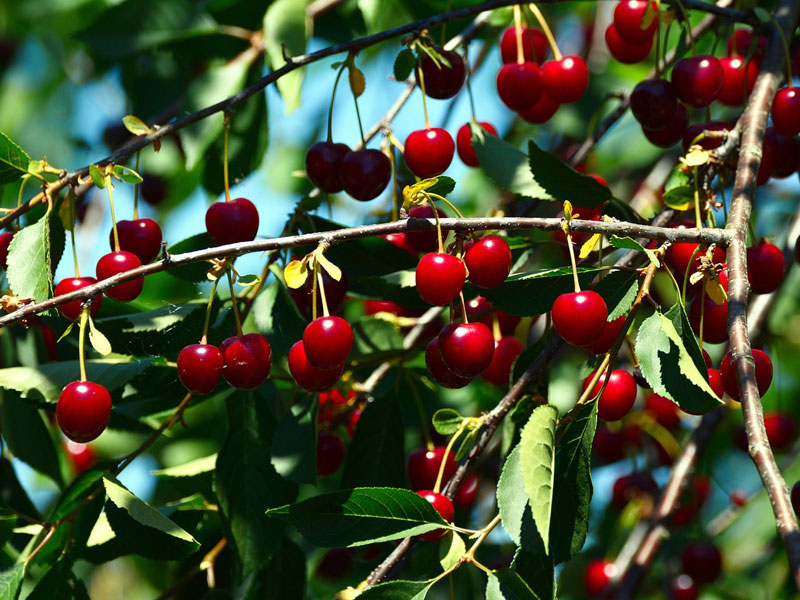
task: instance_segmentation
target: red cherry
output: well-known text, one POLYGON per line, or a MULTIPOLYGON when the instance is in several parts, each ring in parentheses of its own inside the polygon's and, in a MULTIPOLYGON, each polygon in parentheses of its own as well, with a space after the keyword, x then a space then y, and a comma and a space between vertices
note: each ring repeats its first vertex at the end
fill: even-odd
POLYGON ((625 456, 625 449, 626 441, 625 437, 621 432, 611 431, 605 426, 599 424, 597 428, 593 442, 592 451, 600 464, 611 464, 622 460, 625 456))
POLYGON ((495 342, 494 352, 492 359, 488 367, 482 374, 483 378, 493 384, 500 386, 504 386, 508 385, 512 367, 514 362, 524 349, 523 345, 515 337, 504 337, 495 342))
POLYGON ((229 337, 219 345, 225 362, 221 373, 228 383, 238 389, 249 390, 257 387, 267 379, 272 363, 272 351, 269 342, 261 335, 257 333, 250 333, 240 336, 229 337))
POLYGON ((678 106, 677 96, 671 83, 663 79, 647 79, 638 83, 633 90, 630 97, 631 112, 638 122, 646 129, 660 129, 670 125, 678 106))
POLYGON ((514 63, 503 64, 497 75, 496 84, 499 96, 505 105, 512 110, 523 110, 532 107, 539 99, 543 91, 539 68, 534 62, 514 63))
MULTIPOLYGON (((724 342, 728 339, 727 332, 727 323, 728 303, 724 302, 720 305, 718 305, 706 295, 704 299, 703 318, 703 341, 709 343, 715 344, 724 342)), ((693 330, 698 336, 700 331, 701 305, 702 296, 697 296, 692 300, 689 311, 689 319, 693 330)))
POLYGON ((627 503, 634 498, 645 496, 653 497, 658 490, 658 486, 654 479, 649 474, 643 473, 633 473, 619 477, 613 485, 612 494, 612 503, 618 509, 624 508, 627 503))
POLYGON ((404 307, 391 301, 379 300, 365 300, 365 313, 368 315, 375 315, 381 313, 387 313, 401 317, 417 317, 421 316, 422 312, 404 307))
POLYGON ((298 341, 291 348, 288 355, 288 364, 290 372, 296 383, 301 387, 311 392, 321 392, 330 389, 339 379, 345 366, 340 364, 340 368, 325 370, 318 369, 311 365, 306 356, 303 341, 298 341))
MULTIPOLYGON (((464 164, 471 167, 476 167, 480 165, 473 145, 471 128, 470 123, 466 123, 459 128, 456 138, 456 146, 459 157, 464 164)), ((483 121, 477 123, 484 131, 491 135, 497 136, 497 129, 490 123, 483 121)))
POLYGON ((98 437, 105 429, 109 421, 111 413, 111 398, 106 388, 99 384, 88 381, 75 381, 64 387, 59 397, 56 408, 56 418, 63 433, 74 442, 85 443, 98 437))
MULTIPOLYGON (((768 355, 761 350, 755 348, 751 350, 755 364, 755 371, 757 387, 760 395, 764 395, 770 387, 773 375, 773 368, 772 363, 768 355)), ((723 358, 720 365, 720 371, 725 390, 730 397, 735 400, 739 401, 739 392, 732 355, 729 351, 723 358)))
MULTIPOLYGON (((707 351, 703 348, 702 353, 705 363, 708 368, 712 368, 713 367, 713 363, 710 356, 707 351)), ((727 291, 727 286, 726 289, 727 291)))
POLYGON ((725 139, 724 137, 719 137, 705 136, 694 142, 698 137, 706 131, 712 132, 715 131, 729 131, 734 128, 731 124, 721 121, 710 121, 710 122, 694 124, 687 129, 683 136, 683 146, 686 151, 694 144, 698 145, 707 150, 715 149, 721 146, 725 139))
POLYGON ((782 252, 776 245, 765 242, 761 242, 747 249, 748 278, 752 292, 758 294, 767 294, 776 290, 782 282, 784 273, 784 257, 782 252))
MULTIPOLYGON (((75 277, 62 280, 55 286, 55 295, 58 296, 82 289, 97 282, 96 278, 90 277, 75 277)), ((68 320, 75 321, 80 317, 84 300, 75 300, 66 303, 58 307, 59 312, 68 320)), ((102 294, 97 294, 91 298, 90 316, 95 316, 102 304, 102 294)))
POLYGON ((779 90, 775 96, 772 105, 772 117, 773 127, 779 132, 788 136, 792 136, 800 133, 800 88, 790 86, 779 90))
POLYGON ((688 112, 683 104, 678 103, 677 108, 667 126, 657 129, 647 129, 643 128, 643 132, 646 138, 654 145, 664 148, 669 148, 682 139, 683 135, 687 128, 688 124, 688 112))
POLYGON ((0 266, 3 270, 7 270, 7 262, 8 252, 9 246, 14 236, 14 232, 4 232, 0 234, 0 266))
POLYGON ((709 367, 707 369, 709 386, 718 398, 722 399, 725 393, 725 389, 721 374, 719 370, 709 367))
POLYGON ((625 316, 621 316, 612 321, 606 321, 599 337, 595 341, 583 347, 594 354, 604 354, 610 351, 621 331, 625 323, 625 316))
MULTIPOLYGON (((420 449, 416 450, 409 455, 407 465, 407 475, 413 490, 434 488, 442 462, 445 456, 446 447, 438 446, 430 450, 420 449)), ((446 483, 456 471, 458 466, 452 451, 446 454, 445 464, 442 483, 446 483)))
POLYGON ((657 394, 653 393, 648 396, 645 401, 645 411, 651 414, 658 424, 667 429, 671 430, 677 428, 680 424, 681 420, 678 406, 672 401, 657 394))
POLYGON ((363 411, 362 408, 355 408, 349 415, 345 424, 346 430, 352 439, 363 411))
POLYGON ((351 152, 342 158, 340 176, 344 191, 356 200, 363 201, 371 200, 381 194, 388 184, 391 178, 391 162, 381 151, 373 149, 364 149, 351 152))
MULTIPOLYGON (((527 27, 522 27, 521 31, 523 51, 523 57, 526 62, 534 62, 540 64, 545 60, 549 46, 545 35, 539 29, 527 27)), ((515 27, 510 27, 504 31, 500 41, 501 55, 504 64, 517 62, 517 31, 515 27)))
MULTIPOLYGON (((749 52, 754 42, 754 35, 752 29, 736 29, 728 39, 726 44, 728 54, 732 56, 746 56, 749 52)), ((766 47, 766 38, 760 34, 758 41, 758 50, 755 55, 758 56, 763 53, 766 47)))
POLYGON ((642 44, 653 39, 658 23, 658 7, 656 3, 637 0, 626 0, 618 3, 614 10, 613 23, 620 37, 631 44, 642 44), (647 27, 643 27, 646 16, 650 22, 647 27), (645 15, 649 8, 650 14, 645 15))
POLYGON ((699 583, 710 583, 717 579, 721 573, 722 569, 722 557, 716 546, 710 542, 697 542, 688 544, 684 547, 681 558, 683 571, 695 581, 699 583))
POLYGON ((317 474, 320 476, 326 476, 335 472, 343 462, 345 452, 344 445, 340 437, 334 433, 322 431, 318 434, 316 463, 317 467, 317 474))
MULTIPOLYGON (((424 498, 433 505, 433 506, 445 521, 452 523, 454 516, 454 507, 452 502, 444 495, 428 490, 420 490, 416 493, 424 498)), ((433 530, 418 536, 419 539, 430 542, 436 541, 446 533, 446 529, 442 528, 433 530)))
POLYGON ((585 62, 582 58, 575 56, 565 56, 558 60, 552 60, 543 64, 541 74, 543 88, 553 99, 563 104, 567 104, 575 102, 581 98, 587 89, 589 80, 589 72, 585 62))
POLYGON ((699 475, 692 480, 690 485, 685 489, 680 498, 677 509, 673 514, 672 521, 673 525, 677 527, 688 525, 700 511, 705 503, 711 491, 711 487, 710 480, 703 475, 699 475))
POLYGON ((400 233, 394 233, 381 236, 386 241, 416 257, 419 252, 408 243, 407 234, 402 232, 400 233))
POLYGON ((634 64, 644 60, 649 55, 653 45, 653 37, 649 37, 641 43, 632 43, 621 37, 616 26, 612 24, 607 27, 605 34, 605 41, 611 55, 618 61, 624 64, 634 64))
POLYGON ((688 104, 695 107, 702 107, 707 106, 716 99, 722 89, 723 81, 723 69, 716 57, 709 55, 701 55, 682 59, 674 64, 671 79, 679 99, 688 104))
MULTIPOLYGON (((424 252, 435 252, 438 247, 438 236, 435 228, 427 230, 411 231, 406 232, 406 241, 409 246, 414 249, 415 253, 424 252)), ((409 210, 409 218, 424 219, 434 219, 435 217, 433 208, 430 205, 426 204, 421 206, 415 206, 409 210)), ((447 217, 445 213, 437 208, 436 211, 439 219, 447 217)))
POLYGON ((491 331, 484 323, 473 323, 451 324, 444 327, 438 337, 438 347, 445 365, 455 374, 462 377, 474 377, 484 372, 491 363, 494 352, 494 341, 491 331))
POLYGON ((179 354, 177 360, 177 366, 178 376, 181 382, 189 391, 203 395, 211 393, 216 387, 222 375, 224 361, 222 352, 216 346, 207 344, 194 344, 184 347, 179 354))
MULTIPOLYGON (((96 266, 96 272, 97 280, 101 281, 141 266, 140 260, 133 254, 124 250, 107 254, 100 258, 96 266)), ((113 286, 105 291, 105 295, 115 300, 122 302, 130 301, 138 297, 143 288, 144 281, 141 277, 113 286)))
POLYGON ((546 93, 542 93, 536 103, 530 107, 518 111, 519 116, 529 123, 540 124, 546 123, 553 117, 560 107, 560 103, 554 100, 546 93))
POLYGON ((454 498, 454 503, 455 505, 468 510, 474 505, 477 496, 479 480, 476 473, 469 473, 463 480, 454 498))
MULTIPOLYGON (((706 254, 706 248, 698 248, 699 244, 688 242, 686 243, 679 243, 671 245, 668 251, 668 257, 681 277, 689 270, 689 276, 695 273, 700 264, 700 257, 706 254)), ((714 263, 723 263, 725 259, 725 253, 723 249, 716 246, 712 254, 712 259, 714 263)))
POLYGON ((162 203, 167 198, 167 183, 164 178, 158 175, 145 173, 141 173, 143 181, 139 185, 139 191, 142 199, 152 206, 156 206, 162 203))
POLYGON ((599 338, 605 327, 607 316, 607 307, 602 297, 594 291, 583 291, 562 294, 555 301, 552 308, 552 314, 553 326, 565 341, 574 346, 586 346, 599 338))
POLYGON ((774 164, 772 176, 776 178, 785 178, 794 174, 797 170, 799 164, 800 154, 800 142, 792 137, 787 136, 778 132, 772 127, 768 127, 765 131, 763 145, 766 150, 762 150, 762 154, 772 155, 774 164))
POLYGON ((465 248, 464 262, 467 267, 469 273, 468 277, 471 282, 479 287, 488 288, 496 287, 502 284, 508 276, 512 265, 512 258, 510 249, 507 242, 501 237, 494 235, 484 237, 465 248))
POLYGON ((429 128, 421 130, 413 131, 406 139, 404 147, 404 155, 406 163, 411 172, 422 179, 434 177, 444 172, 450 166, 455 150, 455 144, 449 133, 441 128, 429 128))
POLYGON ((64 448, 77 474, 80 474, 93 466, 97 461, 97 456, 93 449, 90 445, 66 440, 64 444, 64 448))
POLYGON ((778 451, 782 451, 786 450, 792 446, 797 436, 797 424, 794 418, 789 414, 772 411, 764 414, 764 424, 770 446, 778 451))
POLYGON ((431 57, 423 52, 420 61, 420 68, 422 72, 422 78, 417 73, 417 81, 423 80, 425 92, 428 97, 436 99, 448 99, 453 97, 459 92, 465 81, 466 71, 463 59, 458 53, 452 50, 444 50, 438 47, 434 49, 449 62, 449 67, 442 63, 437 64, 431 57))
POLYGON ((229 202, 222 201, 212 204, 206 212, 205 222, 207 231, 216 245, 225 245, 233 243, 250 241, 254 240, 257 234, 259 223, 258 210, 252 202, 245 198, 237 198, 229 202))
MULTIPOLYGON (((636 399, 637 387, 632 375, 626 371, 619 369, 611 371, 608 384, 598 400, 598 417, 605 421, 616 421, 625 416, 631 409, 636 399)), ((592 390, 590 398, 596 396, 601 390, 607 374, 603 373, 592 390)), ((584 379, 583 390, 585 390, 591 382, 593 374, 584 379)))
POLYGON ((718 59, 723 71, 723 83, 717 99, 721 103, 728 106, 741 106, 753 90, 759 71, 756 62, 752 60, 747 62, 741 57, 725 57, 718 59))
POLYGON ((617 569, 614 563, 601 559, 597 559, 590 562, 587 566, 584 575, 584 586, 587 596, 592 597, 599 596, 606 589, 617 574, 617 569))
POLYGON ((794 511, 796 515, 800 516, 800 480, 793 485, 791 492, 791 501, 794 511))
POLYGON ((352 329, 349 323, 341 317, 336 316, 318 317, 306 327, 303 334, 303 341, 306 355, 309 362, 316 368, 324 370, 334 369, 343 364, 350 352, 354 341, 352 329))
POLYGON ((466 270, 463 262, 457 257, 443 253, 429 253, 422 257, 416 269, 416 282, 417 290, 421 298, 429 304, 441 306, 448 304, 456 298, 462 290, 466 279, 466 270))
POLYGON ((427 346, 425 354, 425 360, 428 371, 433 379, 440 385, 448 389, 459 389, 464 387, 471 382, 471 378, 467 377, 462 377, 453 373, 443 360, 438 345, 438 339, 434 338, 427 346))
POLYGON ((314 185, 324 192, 333 193, 342 191, 343 187, 340 177, 341 162, 351 149, 345 144, 322 141, 312 145, 307 152, 305 158, 306 174, 314 185))
MULTIPOLYGON (((329 310, 333 312, 337 311, 341 306, 347 293, 348 287, 348 281, 346 273, 342 272, 342 275, 339 281, 335 280, 322 268, 322 285, 329 310)), ((303 285, 296 289, 288 288, 289 293, 302 315, 310 317, 313 311, 313 277, 308 277, 303 285)), ((319 310, 322 306, 322 296, 318 286, 317 293, 317 306, 319 310)))
POLYGON ((470 300, 467 304, 467 313, 471 320, 477 320, 484 323, 491 329, 494 325, 494 320, 497 319, 502 336, 513 336, 517 325, 521 322, 521 317, 508 314, 501 310, 495 310, 489 301, 482 297, 478 296, 470 300))
MULTIPOLYGON (((122 220, 117 222, 117 230, 120 249, 130 252, 138 257, 142 264, 150 263, 157 257, 161 249, 162 239, 162 231, 157 221, 147 218, 132 220, 122 220)), ((110 234, 110 246, 112 250, 115 248, 113 228, 110 234)))
POLYGON ((681 574, 670 583, 671 600, 696 600, 699 596, 699 589, 690 576, 683 574, 681 574))

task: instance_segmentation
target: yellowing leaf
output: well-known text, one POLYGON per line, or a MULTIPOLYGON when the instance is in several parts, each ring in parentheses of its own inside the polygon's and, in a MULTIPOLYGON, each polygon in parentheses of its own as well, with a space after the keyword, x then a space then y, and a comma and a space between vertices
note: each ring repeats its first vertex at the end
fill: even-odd
POLYGON ((595 247, 599 242, 602 236, 599 232, 591 236, 582 246, 579 254, 579 258, 584 259, 588 257, 594 250, 595 247))
POLYGON ((328 259, 320 252, 315 255, 315 257, 319 264, 331 277, 337 281, 341 281, 342 273, 340 268, 334 264, 328 259))
POLYGON ((135 135, 150 135, 154 130, 151 128, 139 118, 133 115, 128 115, 123 118, 123 123, 126 129, 131 133, 135 135))
POLYGON ((642 16, 640 24, 640 29, 643 31, 648 29, 651 25, 655 19, 657 15, 657 10, 652 4, 648 2, 642 16))
POLYGON ((284 279, 288 288, 297 289, 304 285, 308 276, 308 260, 306 256, 301 260, 293 260, 284 268, 284 279))
POLYGON ((95 350, 101 355, 106 356, 112 352, 112 348, 110 343, 104 334, 101 333, 95 326, 91 316, 88 320, 90 329, 89 334, 89 340, 95 350))
POLYGON ((727 299, 723 289, 718 279, 715 277, 707 280, 705 286, 706 293, 716 305, 721 306, 727 299))
POLYGON ((357 99, 359 97, 364 93, 366 84, 364 75, 362 71, 351 62, 348 66, 348 75, 350 87, 353 94, 357 99))
POLYGON ((707 163, 709 159, 709 152, 705 150, 695 150, 690 152, 685 156, 684 160, 687 165, 692 167, 699 166, 707 163))

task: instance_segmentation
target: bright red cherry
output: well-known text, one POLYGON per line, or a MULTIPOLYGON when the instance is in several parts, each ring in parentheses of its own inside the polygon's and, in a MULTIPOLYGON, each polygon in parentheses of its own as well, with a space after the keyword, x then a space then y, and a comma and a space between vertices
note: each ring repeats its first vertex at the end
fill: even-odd
POLYGON ((684 547, 681 558, 683 571, 692 578, 696 582, 705 584, 710 583, 717 579, 721 573, 722 569, 722 557, 717 547, 712 542, 697 542, 688 544, 684 547))
POLYGON ((97 461, 97 456, 91 445, 66 440, 64 444, 64 448, 77 474, 80 474, 93 466, 97 461))
POLYGON ((790 137, 800 133, 800 88, 790 86, 779 90, 775 96, 772 105, 772 120, 774 128, 779 132, 790 137))
POLYGON ((653 38, 649 37, 644 41, 640 43, 632 43, 621 37, 615 25, 611 24, 607 28, 605 32, 605 41, 611 55, 618 61, 624 64, 635 64, 647 58, 653 46, 653 38))
POLYGON ((326 476, 335 472, 343 462, 345 452, 344 445, 341 438, 337 435, 330 432, 323 431, 318 433, 316 462, 317 468, 317 474, 320 476, 326 476))
POLYGON ((696 107, 702 107, 707 106, 716 99, 722 89, 723 81, 723 69, 716 57, 709 55, 701 55, 682 59, 675 63, 671 78, 678 98, 689 105, 696 107))
POLYGON ((444 327, 438 337, 438 347, 445 365, 458 376, 465 377, 474 377, 484 372, 490 364, 494 353, 494 341, 491 331, 484 323, 473 323, 451 324, 444 327))
POLYGON ((646 473, 641 473, 635 472, 618 478, 613 485, 612 494, 612 503, 618 509, 624 508, 626 504, 634 498, 645 496, 653 498, 658 490, 658 486, 652 476, 646 473))
MULTIPOLYGON (((103 255, 96 265, 96 274, 98 282, 141 266, 140 260, 132 253, 123 250, 103 255)), ((105 291, 106 296, 123 303, 137 298, 143 289, 144 281, 142 277, 113 286, 105 291)))
MULTIPOLYGON (((608 383, 598 401, 598 417, 605 421, 616 421, 625 416, 631 409, 636 399, 637 389, 635 381, 630 373, 621 369, 616 369, 611 372, 608 383)), ((603 373, 592 390, 591 397, 596 396, 601 390, 607 374, 603 373)), ((583 387, 584 391, 591 382, 593 374, 584 379, 583 387)))
MULTIPOLYGON (((452 502, 444 495, 428 490, 420 490, 416 493, 424 498, 433 505, 433 506, 445 521, 452 523, 454 516, 454 507, 452 502)), ((436 541, 446 533, 446 529, 442 528, 433 530, 418 536, 420 540, 431 542, 436 541)))
POLYGON ((4 232, 0 234, 0 266, 3 270, 7 270, 7 262, 8 252, 9 246, 14 236, 14 232, 4 232))
POLYGON ((511 270, 512 262, 511 252, 507 242, 501 237, 494 235, 488 235, 465 247, 464 261, 469 273, 468 277, 471 282, 479 287, 488 288, 496 287, 503 283, 511 270))
MULTIPOLYGON (((717 305, 711 298, 705 295, 704 302, 704 308, 702 309, 703 325, 703 341, 709 343, 715 344, 724 342, 728 339, 727 332, 727 323, 728 303, 724 301, 721 305, 717 305)), ((702 296, 697 296, 692 300, 689 311, 689 317, 690 323, 694 332, 699 335, 700 330, 701 310, 701 304, 702 296)))
POLYGON ((105 429, 109 421, 111 413, 111 398, 106 388, 99 384, 88 381, 75 381, 64 387, 59 397, 56 408, 56 415, 58 423, 63 433, 74 442, 85 443, 98 437, 105 429))
POLYGON ((344 363, 351 350, 354 339, 352 329, 349 323, 341 317, 336 316, 318 317, 306 327, 303 334, 303 341, 306 355, 310 363, 316 368, 324 370, 333 369, 344 363))
POLYGON ((512 367, 514 362, 524 349, 523 345, 515 337, 503 337, 495 342, 494 353, 491 361, 488 367, 482 374, 483 378, 493 384, 500 386, 504 386, 508 385, 512 367))
POLYGON ((223 355, 219 348, 213 345, 198 343, 184 347, 180 352, 177 359, 177 366, 178 376, 181 382, 189 391, 203 395, 211 393, 216 387, 222 376, 224 362, 223 355))
POLYGON ((585 62, 582 58, 575 56, 565 56, 558 60, 552 60, 543 64, 541 74, 543 88, 553 99, 563 104, 567 104, 575 102, 581 98, 587 89, 589 80, 589 72, 585 62))
POLYGON ((529 123, 540 124, 546 123, 553 117, 560 107, 560 103, 554 100, 546 93, 542 93, 536 103, 527 109, 522 109, 518 111, 519 116, 529 123))
POLYGON ((653 393, 648 396, 645 401, 645 411, 652 415, 658 424, 667 429, 673 430, 679 426, 681 421, 679 409, 674 402, 657 394, 653 393))
POLYGON ((470 509, 474 504, 477 496, 479 481, 478 477, 476 473, 469 473, 463 480, 454 498, 454 504, 465 509, 470 509))
POLYGON ((290 372, 296 383, 301 387, 311 392, 322 392, 330 389, 339 379, 343 370, 343 365, 335 369, 325 370, 317 369, 308 361, 302 340, 295 343, 290 350, 288 356, 288 364, 290 372))
MULTIPOLYGON (((162 239, 162 231, 157 221, 147 218, 132 220, 122 220, 117 222, 117 229, 120 249, 130 252, 138 257, 142 264, 150 263, 157 257, 161 249, 162 239)), ((115 247, 113 228, 110 234, 110 244, 112 251, 115 247)))
POLYGON ((683 574, 681 574, 670 583, 671 600, 696 600, 699 596, 699 589, 690 576, 683 574))
POLYGON ((466 71, 463 59, 458 53, 452 50, 444 50, 437 47, 436 51, 449 62, 449 67, 442 63, 438 64, 423 52, 420 61, 420 68, 422 72, 422 79, 417 74, 417 81, 424 80, 424 88, 427 96, 436 99, 448 99, 453 97, 459 92, 465 81, 466 71))
POLYGON ((592 597, 596 597, 602 594, 603 592, 617 575, 617 569, 614 563, 601 559, 597 559, 590 562, 587 566, 584 575, 584 586, 587 596, 592 597))
POLYGON ((351 149, 345 144, 322 141, 312 145, 306 153, 305 160, 306 174, 314 185, 324 192, 333 193, 342 191, 343 187, 340 177, 341 162, 351 149))
POLYGON ((251 201, 245 198, 237 198, 229 202, 222 201, 212 204, 206 212, 205 222, 207 231, 216 245, 225 245, 233 243, 250 241, 254 240, 257 234, 259 223, 259 217, 257 208, 251 201))
MULTIPOLYGON (((339 281, 335 280, 322 268, 322 285, 329 311, 337 311, 344 301, 348 288, 348 281, 346 273, 342 272, 342 275, 339 281)), ((311 316, 313 309, 313 277, 309 276, 301 287, 296 289, 288 288, 289 293, 301 314, 307 317, 311 316)), ((322 296, 320 290, 318 281, 317 296, 317 303, 318 311, 322 306, 322 296)))
MULTIPOLYGON (((524 61, 533 62, 540 64, 544 62, 548 49, 548 42, 543 32, 536 28, 522 27, 521 31, 524 61)), ((517 53, 517 31, 515 27, 510 27, 504 31, 501 37, 500 43, 502 62, 506 64, 516 62, 518 58, 517 53)))
POLYGON ((800 480, 793 485, 791 492, 791 501, 794 511, 796 515, 800 516, 800 480))
POLYGON ((610 351, 621 331, 625 323, 626 317, 623 315, 612 321, 606 321, 603 329, 599 337, 591 343, 583 347, 590 352, 597 354, 604 354, 610 351))
POLYGON ((767 294, 776 290, 782 282, 784 273, 784 257, 782 251, 775 245, 763 241, 748 248, 747 253, 748 277, 750 284, 751 292, 758 294, 767 294))
POLYGON ((652 39, 658 26, 658 7, 656 3, 639 0, 626 0, 618 3, 614 10, 613 23, 620 37, 631 44, 642 44, 652 39), (645 22, 649 22, 646 27, 645 22))
MULTIPOLYGON (((430 229, 405 232, 405 238, 407 243, 416 253, 423 252, 435 252, 438 247, 438 238, 435 227, 430 229)), ((415 206, 409 210, 409 218, 424 219, 434 219, 435 217, 433 209, 429 204, 419 206, 415 206)), ((447 217, 445 213, 437 208, 436 211, 439 219, 447 217)))
MULTIPOLYGON (((767 354, 761 350, 754 348, 751 350, 755 364, 756 383, 760 395, 763 396, 770 387, 773 375, 773 368, 771 360, 767 354)), ((739 392, 732 355, 729 351, 723 358, 720 365, 720 371, 725 390, 730 397, 735 400, 739 401, 739 392)))
POLYGON ((434 177, 444 172, 450 166, 455 150, 455 144, 449 133, 441 128, 429 128, 421 130, 413 131, 406 139, 404 147, 404 155, 406 163, 411 172, 422 179, 434 177))
POLYGON ((462 377, 453 373, 445 363, 439 350, 438 342, 438 338, 434 338, 427 346, 425 354, 425 360, 428 371, 432 378, 440 385, 448 389, 461 389, 471 382, 471 378, 467 377, 462 377))
POLYGON ((719 137, 702 134, 706 131, 712 132, 717 131, 730 131, 733 127, 730 123, 719 121, 710 121, 710 122, 694 124, 688 127, 683 137, 683 147, 687 152, 692 145, 698 145, 707 150, 715 149, 722 145, 725 139, 724 137, 719 137), (694 141, 701 135, 703 135, 698 141, 694 141))
POLYGON ((462 290, 465 282, 467 273, 463 262, 457 257, 443 253, 429 253, 422 257, 416 269, 416 282, 417 290, 421 298, 429 304, 441 306, 448 304, 456 298, 462 290))
POLYGON ((654 145, 664 148, 669 148, 682 139, 684 133, 688 126, 688 112, 683 104, 677 102, 677 107, 669 123, 664 128, 652 129, 643 128, 643 133, 648 140, 654 145))
POLYGON ((724 385, 720 371, 709 366, 707 369, 709 385, 714 393, 721 399, 723 398, 725 391, 724 385))
MULTIPOLYGON (((690 268, 689 276, 695 273, 700 263, 700 258, 706 254, 706 248, 699 247, 699 244, 688 242, 682 243, 672 244, 667 253, 669 259, 670 259, 676 270, 682 277, 690 268)), ((725 253, 723 249, 716 246, 712 254, 712 259, 714 263, 723 263, 725 259, 725 253)))
POLYGON ((543 90, 539 67, 534 62, 514 63, 503 64, 497 75, 496 84, 499 96, 505 105, 512 110, 523 110, 532 107, 539 99, 543 90))
POLYGON ((348 153, 342 160, 340 176, 344 191, 356 200, 363 201, 371 200, 381 194, 388 184, 391 178, 391 163, 386 155, 376 149, 364 149, 348 153))
POLYGON ((585 346, 595 341, 603 332, 607 318, 607 306, 602 297, 594 291, 582 291, 562 294, 556 300, 553 305, 552 312, 553 325, 562 338, 570 344, 576 346, 585 346))
POLYGON ((778 451, 783 451, 792 446, 797 436, 797 424, 794 418, 789 414, 772 411, 764 414, 764 424, 770 446, 778 451))
MULTIPOLYGON (((90 277, 74 277, 62 280, 56 286, 54 291, 56 296, 62 295, 82 289, 97 282, 96 278, 90 277)), ((77 321, 81 315, 83 300, 76 300, 66 303, 58 307, 59 312, 67 319, 73 321, 77 321)), ((99 309, 102 303, 102 294, 97 294, 91 298, 90 316, 95 316, 99 309)))
MULTIPOLYGON (((413 490, 434 488, 441 465, 445 456, 446 446, 437 446, 430 450, 420 449, 416 450, 409 455, 407 465, 407 475, 413 490)), ((456 471, 458 466, 452 451, 446 454, 445 466, 441 484, 447 483, 456 471)))
POLYGON ((222 373, 228 383, 238 389, 248 390, 256 388, 265 381, 269 374, 272 363, 272 350, 268 340, 258 333, 250 333, 240 336, 229 337, 219 345, 224 361, 222 373))
MULTIPOLYGON (((459 128, 456 138, 456 146, 459 157, 464 164, 471 167, 476 167, 480 165, 473 145, 471 128, 470 123, 466 123, 459 128)), ((497 136, 497 129, 490 123, 483 121, 477 123, 485 132, 491 135, 497 136)))
POLYGON ((381 236, 386 241, 416 257, 419 252, 408 243, 406 233, 401 232, 399 233, 394 233, 381 236))
POLYGON ((723 71, 723 84, 718 96, 718 101, 728 106, 741 106, 753 90, 759 69, 754 60, 746 62, 742 57, 735 56, 733 57, 725 57, 718 59, 723 71))

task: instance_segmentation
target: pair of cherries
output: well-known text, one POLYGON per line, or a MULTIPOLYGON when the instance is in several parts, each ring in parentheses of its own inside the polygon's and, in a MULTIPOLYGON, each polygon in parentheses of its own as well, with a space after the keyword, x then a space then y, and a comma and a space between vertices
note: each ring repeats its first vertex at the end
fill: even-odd
POLYGON ((391 178, 391 164, 388 158, 383 152, 373 149, 364 149, 353 151, 345 144, 328 141, 320 141, 311 146, 305 156, 306 173, 311 181, 321 190, 328 193, 335 193, 344 191, 356 200, 367 201, 375 198, 385 189, 391 178))
POLYGON ((632 64, 642 61, 648 56, 653 45, 654 38, 658 25, 658 8, 657 3, 639 0, 625 0, 616 5, 613 16, 613 21, 606 30, 605 35, 606 44, 612 56, 617 60, 625 64, 632 64))
MULTIPOLYGON (((444 327, 437 337, 432 340, 426 348, 425 357, 426 365, 431 376, 443 387, 454 389, 465 387, 473 378, 485 372, 491 365, 496 345, 492 332, 486 325, 480 322, 472 323, 450 324, 444 327)), ((503 353, 507 355, 513 353, 504 346, 503 353)), ((508 370, 516 355, 508 363, 508 370)))
POLYGON ((177 369, 180 382, 191 392, 203 395, 211 393, 216 387, 223 376, 230 385, 238 389, 247 390, 256 388, 268 378, 272 363, 272 349, 266 338, 256 332, 227 338, 219 346, 203 343, 193 344, 182 348, 177 359, 177 369))
POLYGON ((289 370, 296 383, 308 391, 321 392, 328 390, 338 381, 344 369, 344 363, 351 350, 354 339, 351 325, 339 316, 326 316, 315 319, 307 326, 303 334, 303 339, 295 343, 290 350, 288 357, 289 370))

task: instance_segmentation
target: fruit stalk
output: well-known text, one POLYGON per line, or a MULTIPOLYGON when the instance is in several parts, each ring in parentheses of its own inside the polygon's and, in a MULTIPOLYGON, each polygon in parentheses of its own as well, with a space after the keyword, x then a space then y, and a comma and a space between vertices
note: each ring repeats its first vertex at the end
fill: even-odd
POLYGON ((558 61, 562 59, 562 55, 558 47, 554 36, 544 16, 539 9, 534 3, 530 3, 528 6, 539 23, 553 53, 555 60, 558 61))
POLYGON ((115 215, 113 196, 113 185, 110 175, 105 177, 106 186, 108 193, 113 232, 114 244, 114 251, 119 253, 120 249, 119 238, 115 215))
POLYGON ((79 355, 80 377, 81 382, 87 381, 86 367, 85 362, 85 332, 87 323, 89 318, 89 308, 85 306, 82 310, 79 323, 79 355))

